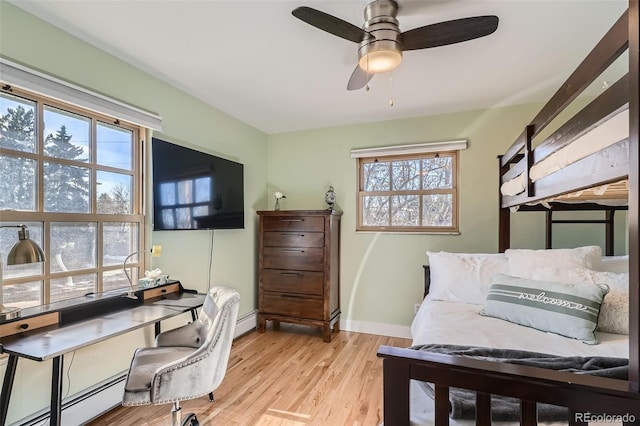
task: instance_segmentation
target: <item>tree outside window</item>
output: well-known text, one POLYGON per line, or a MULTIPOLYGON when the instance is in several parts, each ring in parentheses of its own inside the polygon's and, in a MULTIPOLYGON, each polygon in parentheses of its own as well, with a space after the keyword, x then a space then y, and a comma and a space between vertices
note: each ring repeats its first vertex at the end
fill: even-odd
MULTIPOLYGON (((122 270, 122 263, 128 254, 141 248, 143 222, 142 207, 139 127, 19 90, 3 90, 0 94, 0 206, 2 226, 26 223, 34 240, 45 250, 47 261, 42 264, 4 266, 4 300, 7 305, 25 307, 118 288, 128 288, 129 284, 122 270)), ((5 257, 18 236, 15 229, 0 229, 0 253, 5 257)), ((130 275, 136 279, 142 260, 132 259, 130 275)))
POLYGON ((446 152, 414 155, 367 157, 358 159, 358 221, 357 230, 366 231, 420 232, 458 232, 458 199, 457 195, 458 151, 446 152))

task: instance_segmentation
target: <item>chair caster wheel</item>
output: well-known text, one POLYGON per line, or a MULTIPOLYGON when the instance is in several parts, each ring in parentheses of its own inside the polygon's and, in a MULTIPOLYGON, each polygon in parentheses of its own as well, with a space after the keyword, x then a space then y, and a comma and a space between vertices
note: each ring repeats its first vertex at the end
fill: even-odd
POLYGON ((182 422, 181 425, 184 426, 199 426, 199 423, 194 413, 189 413, 186 417, 182 422))

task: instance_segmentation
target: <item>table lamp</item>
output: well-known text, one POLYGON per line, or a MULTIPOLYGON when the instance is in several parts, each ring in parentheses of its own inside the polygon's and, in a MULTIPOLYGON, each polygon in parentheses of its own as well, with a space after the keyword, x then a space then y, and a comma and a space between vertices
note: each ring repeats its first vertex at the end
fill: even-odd
MULTIPOLYGON (((39 245, 29 238, 29 232, 26 225, 22 224, 20 225, 1 225, 0 228, 20 228, 18 232, 18 240, 11 249, 7 257, 7 265, 27 264, 41 262, 45 261, 45 255, 39 245)), ((3 266, 2 259, 0 256, 0 321, 11 319, 19 316, 20 308, 16 307, 5 307, 3 301, 3 266)))
POLYGON ((140 253, 151 252, 153 257, 160 257, 162 252, 162 246, 158 245, 153 245, 150 249, 137 251, 133 252, 126 257, 123 263, 123 269, 128 280, 130 286, 130 290, 126 296, 130 298, 137 299, 137 296, 135 296, 134 291, 132 280, 127 271, 126 265, 128 260, 133 256, 140 253))

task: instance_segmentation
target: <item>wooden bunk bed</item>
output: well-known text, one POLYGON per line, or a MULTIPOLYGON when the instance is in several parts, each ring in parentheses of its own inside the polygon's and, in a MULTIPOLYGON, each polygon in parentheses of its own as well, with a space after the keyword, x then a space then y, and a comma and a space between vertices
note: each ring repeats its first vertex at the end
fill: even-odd
POLYGON ((640 106, 639 95, 639 0, 630 0, 628 9, 527 127, 522 134, 500 159, 500 184, 523 174, 525 187, 522 193, 500 197, 499 228, 499 252, 508 249, 510 236, 510 208, 526 205, 587 188, 627 180, 628 195, 629 259, 629 365, 628 381, 586 376, 531 367, 383 346, 379 347, 378 356, 383 359, 384 381, 384 421, 386 425, 401 426, 410 423, 409 384, 412 379, 434 384, 434 421, 437 426, 449 424, 449 388, 469 389, 476 392, 476 425, 491 425, 491 395, 506 395, 520 400, 520 425, 537 425, 537 403, 545 403, 569 408, 569 425, 588 424, 571 414, 583 412, 617 415, 630 414, 636 418, 624 424, 636 424, 640 419, 640 287, 639 279, 640 235, 639 209, 640 167, 638 144, 640 106), (629 131, 626 140, 617 142, 535 182, 528 177, 533 166, 554 152, 568 145, 590 129, 628 107, 629 131), (564 124, 548 139, 533 149, 530 142, 627 48, 629 53, 629 73, 564 124))
MULTIPOLYGON (((615 256, 615 213, 619 211, 628 211, 628 205, 609 205, 596 202, 603 195, 587 196, 589 201, 582 204, 579 200, 583 194, 562 197, 571 202, 560 202, 554 201, 528 205, 518 206, 518 211, 527 212, 543 212, 545 216, 545 249, 552 249, 554 245, 553 233, 554 225, 563 224, 586 224, 604 226, 604 255, 609 256, 615 256), (598 217, 586 218, 559 219, 554 217, 554 213, 561 212, 586 212, 598 212, 598 217)), ((614 190, 608 190, 604 196, 611 197, 616 200, 620 200, 619 196, 623 193, 625 203, 628 196, 627 180, 613 184, 614 190)), ((501 222, 502 226, 507 228, 506 232, 510 232, 509 226, 501 222)), ((604 202, 609 202, 612 198, 607 198, 604 202)), ((502 219, 511 218, 507 214, 502 219)))

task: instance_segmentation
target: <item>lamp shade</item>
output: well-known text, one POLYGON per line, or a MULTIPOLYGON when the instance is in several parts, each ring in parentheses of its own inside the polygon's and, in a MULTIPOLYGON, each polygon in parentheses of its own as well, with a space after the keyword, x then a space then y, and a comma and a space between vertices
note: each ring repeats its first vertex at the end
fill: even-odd
POLYGON ((45 261, 45 257, 44 253, 37 243, 36 243, 29 238, 29 232, 26 227, 22 227, 18 232, 19 240, 11 249, 7 257, 7 265, 26 264, 45 261))

